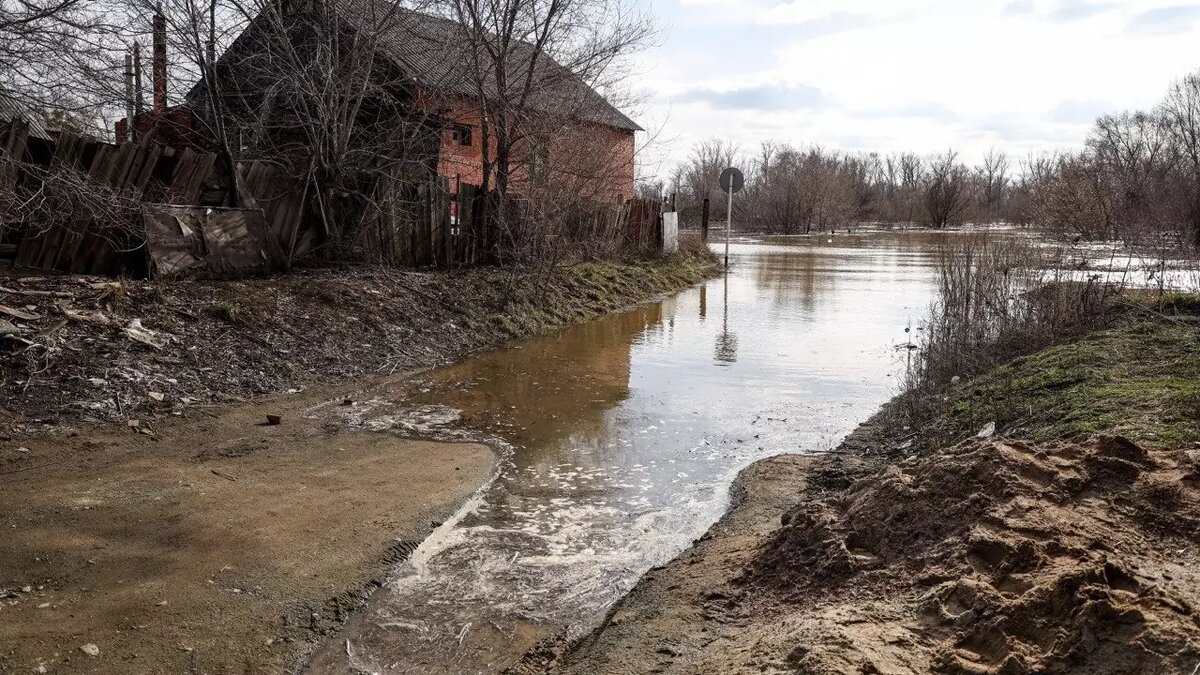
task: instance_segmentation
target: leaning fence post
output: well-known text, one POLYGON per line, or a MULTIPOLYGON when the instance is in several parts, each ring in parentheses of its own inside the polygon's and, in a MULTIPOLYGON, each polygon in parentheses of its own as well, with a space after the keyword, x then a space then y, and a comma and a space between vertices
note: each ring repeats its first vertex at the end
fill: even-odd
POLYGON ((702 202, 701 225, 701 235, 702 243, 707 244, 708 236, 710 212, 710 200, 706 197, 702 202))

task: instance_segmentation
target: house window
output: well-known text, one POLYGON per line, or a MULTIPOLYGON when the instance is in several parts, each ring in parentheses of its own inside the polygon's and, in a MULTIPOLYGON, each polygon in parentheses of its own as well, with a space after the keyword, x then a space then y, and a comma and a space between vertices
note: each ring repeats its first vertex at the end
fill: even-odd
POLYGON ((453 144, 461 146, 470 146, 472 143, 471 127, 467 125, 455 125, 451 131, 453 144))
POLYGON ((528 142, 527 157, 529 174, 531 179, 538 182, 545 181, 548 167, 549 154, 547 145, 543 140, 530 138, 528 142))

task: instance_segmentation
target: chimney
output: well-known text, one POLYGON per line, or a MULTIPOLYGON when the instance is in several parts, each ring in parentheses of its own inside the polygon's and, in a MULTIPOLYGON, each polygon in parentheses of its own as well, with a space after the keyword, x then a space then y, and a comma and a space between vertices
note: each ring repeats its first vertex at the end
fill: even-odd
POLYGON ((118 135, 117 143, 123 143, 133 141, 131 132, 135 126, 134 83, 134 71, 132 50, 127 49, 125 55, 125 67, 126 109, 125 128, 124 133, 118 135))
POLYGON ((133 44, 134 93, 134 97, 135 115, 141 115, 144 111, 144 93, 142 74, 142 66, 140 46, 136 40, 133 44))
POLYGON ((159 11, 154 15, 153 24, 153 109, 156 113, 165 113, 167 106, 167 59, 166 36, 166 21, 164 15, 159 11))

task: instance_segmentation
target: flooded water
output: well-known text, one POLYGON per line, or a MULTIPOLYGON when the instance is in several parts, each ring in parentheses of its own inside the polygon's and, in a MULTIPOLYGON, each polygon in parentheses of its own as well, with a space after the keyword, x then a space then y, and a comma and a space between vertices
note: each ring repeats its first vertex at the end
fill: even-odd
POLYGON ((909 326, 919 322, 931 301, 938 244, 951 234, 923 232, 875 233, 747 241, 732 246, 733 271, 676 296, 472 359, 381 390, 355 413, 355 425, 421 434, 462 428, 500 440, 510 453, 492 484, 420 547, 358 617, 312 661, 314 672, 445 673, 497 672, 536 641, 558 631, 585 631, 651 567, 672 559, 719 518, 727 507, 731 479, 750 462, 775 454, 829 450, 895 393, 909 326))

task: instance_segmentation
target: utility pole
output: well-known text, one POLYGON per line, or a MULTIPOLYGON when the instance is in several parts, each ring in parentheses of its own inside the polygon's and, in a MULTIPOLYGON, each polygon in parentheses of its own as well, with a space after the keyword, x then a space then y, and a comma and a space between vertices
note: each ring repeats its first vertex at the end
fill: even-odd
POLYGON ((133 47, 134 96, 134 109, 135 117, 141 115, 144 110, 142 72, 142 64, 140 52, 140 46, 138 42, 134 40, 133 47))
POLYGON ((727 219, 725 231, 724 258, 724 265, 727 270, 729 266, 729 248, 731 227, 732 211, 733 190, 729 190, 727 197, 727 219))
POLYGON ((134 130, 136 127, 135 112, 134 69, 133 55, 131 50, 127 49, 124 56, 124 61, 125 67, 124 72, 126 103, 125 133, 123 141, 129 143, 134 142, 134 130))
POLYGON ((727 271, 729 264, 729 245, 731 228, 732 212, 732 204, 733 194, 741 190, 744 186, 744 176, 741 171, 736 168, 731 167, 724 170, 720 177, 720 184, 722 188, 728 195, 727 202, 727 219, 725 233, 725 241, 724 264, 727 271))

